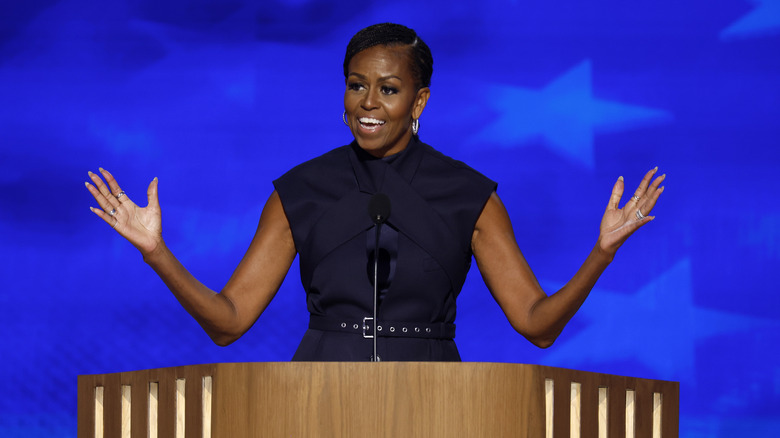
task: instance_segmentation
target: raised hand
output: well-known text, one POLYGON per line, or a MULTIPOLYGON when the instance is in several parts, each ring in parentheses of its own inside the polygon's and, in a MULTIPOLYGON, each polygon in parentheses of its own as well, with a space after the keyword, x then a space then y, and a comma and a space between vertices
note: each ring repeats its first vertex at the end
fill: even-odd
POLYGON ((121 189, 113 176, 107 171, 101 168, 100 173, 106 182, 97 174, 88 171, 89 177, 93 183, 85 182, 86 187, 96 200, 100 208, 90 207, 90 210, 103 220, 129 241, 145 256, 155 250, 162 243, 161 231, 161 213, 159 205, 157 188, 158 184, 157 177, 153 179, 148 188, 148 205, 144 208, 138 207, 121 189))
POLYGON ((665 174, 657 177, 650 183, 658 169, 657 167, 647 172, 633 195, 621 209, 619 204, 624 191, 624 183, 622 175, 614 185, 610 199, 601 222, 599 244, 601 248, 609 253, 614 254, 630 235, 642 226, 654 219, 650 214, 664 188, 659 186, 665 178, 665 174))

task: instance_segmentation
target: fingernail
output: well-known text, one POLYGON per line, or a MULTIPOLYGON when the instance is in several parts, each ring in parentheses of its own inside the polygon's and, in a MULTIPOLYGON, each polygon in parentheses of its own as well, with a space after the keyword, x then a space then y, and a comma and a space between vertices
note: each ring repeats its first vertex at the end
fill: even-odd
POLYGON ((154 181, 157 181, 159 179, 156 177, 155 176, 154 181))
POLYGON ((623 176, 619 176, 618 180, 623 181, 624 180, 623 176))
POLYGON ((90 183, 89 185, 89 182, 85 182, 85 186, 88 187, 89 187, 90 183))
POLYGON ((94 174, 90 171, 88 171, 88 175, 91 176, 94 174))
POLYGON ((101 167, 99 167, 99 171, 103 172, 105 170, 101 167))
POLYGON ((658 166, 656 166, 653 170, 653 172, 656 172, 658 170, 658 166))
POLYGON ((89 206, 91 207, 89 207, 90 211, 94 212, 93 207, 89 206))

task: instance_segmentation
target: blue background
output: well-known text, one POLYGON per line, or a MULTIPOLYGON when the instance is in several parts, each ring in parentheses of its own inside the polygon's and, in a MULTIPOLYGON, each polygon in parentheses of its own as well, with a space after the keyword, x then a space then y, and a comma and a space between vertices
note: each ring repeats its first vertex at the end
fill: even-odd
POLYGON ((2 0, 0 13, 0 273, 4 286, 0 299, 2 335, 0 436, 75 436, 76 375, 212 362, 289 360, 307 324, 305 301, 295 263, 278 295, 250 332, 229 348, 216 347, 179 305, 135 250, 87 209, 95 203, 83 186, 87 170, 110 169, 133 199, 144 205, 147 183, 158 176, 165 239, 184 264, 208 286, 220 290, 247 248, 273 180, 294 165, 352 140, 341 120, 343 91, 342 58, 347 41, 360 27, 394 20, 415 28, 431 47, 435 61, 431 100, 421 120, 420 138, 499 182, 499 192, 512 217, 519 245, 543 286, 551 293, 571 277, 596 241, 599 221, 615 179, 623 174, 631 192, 646 170, 658 165, 669 176, 654 221, 630 239, 552 349, 538 350, 513 331, 474 269, 459 300, 458 341, 464 360, 531 363, 680 381, 682 437, 777 436, 780 431, 780 326, 777 269, 780 258, 780 122, 780 0, 659 0, 420 2, 181 0, 166 1, 2 0))

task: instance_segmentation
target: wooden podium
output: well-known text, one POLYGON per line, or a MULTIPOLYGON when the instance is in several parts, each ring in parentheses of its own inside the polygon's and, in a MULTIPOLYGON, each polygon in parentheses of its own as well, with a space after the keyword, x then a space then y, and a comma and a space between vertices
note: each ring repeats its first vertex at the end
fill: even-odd
POLYGON ((618 376, 533 365, 499 363, 341 362, 285 362, 281 363, 228 363, 197 365, 78 377, 78 437, 141 437, 146 438, 191 437, 238 438, 245 437, 550 437, 669 438, 678 437, 679 383, 618 376))

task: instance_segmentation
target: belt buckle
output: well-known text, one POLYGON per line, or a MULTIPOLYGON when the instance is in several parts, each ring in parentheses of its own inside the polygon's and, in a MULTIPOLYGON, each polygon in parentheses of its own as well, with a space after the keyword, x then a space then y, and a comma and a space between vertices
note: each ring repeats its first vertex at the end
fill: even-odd
POLYGON ((373 324, 374 318, 372 317, 365 317, 363 318, 362 327, 362 334, 365 339, 372 339, 374 338, 373 333, 371 334, 367 334, 366 331, 369 328, 367 322, 369 319, 373 324))

